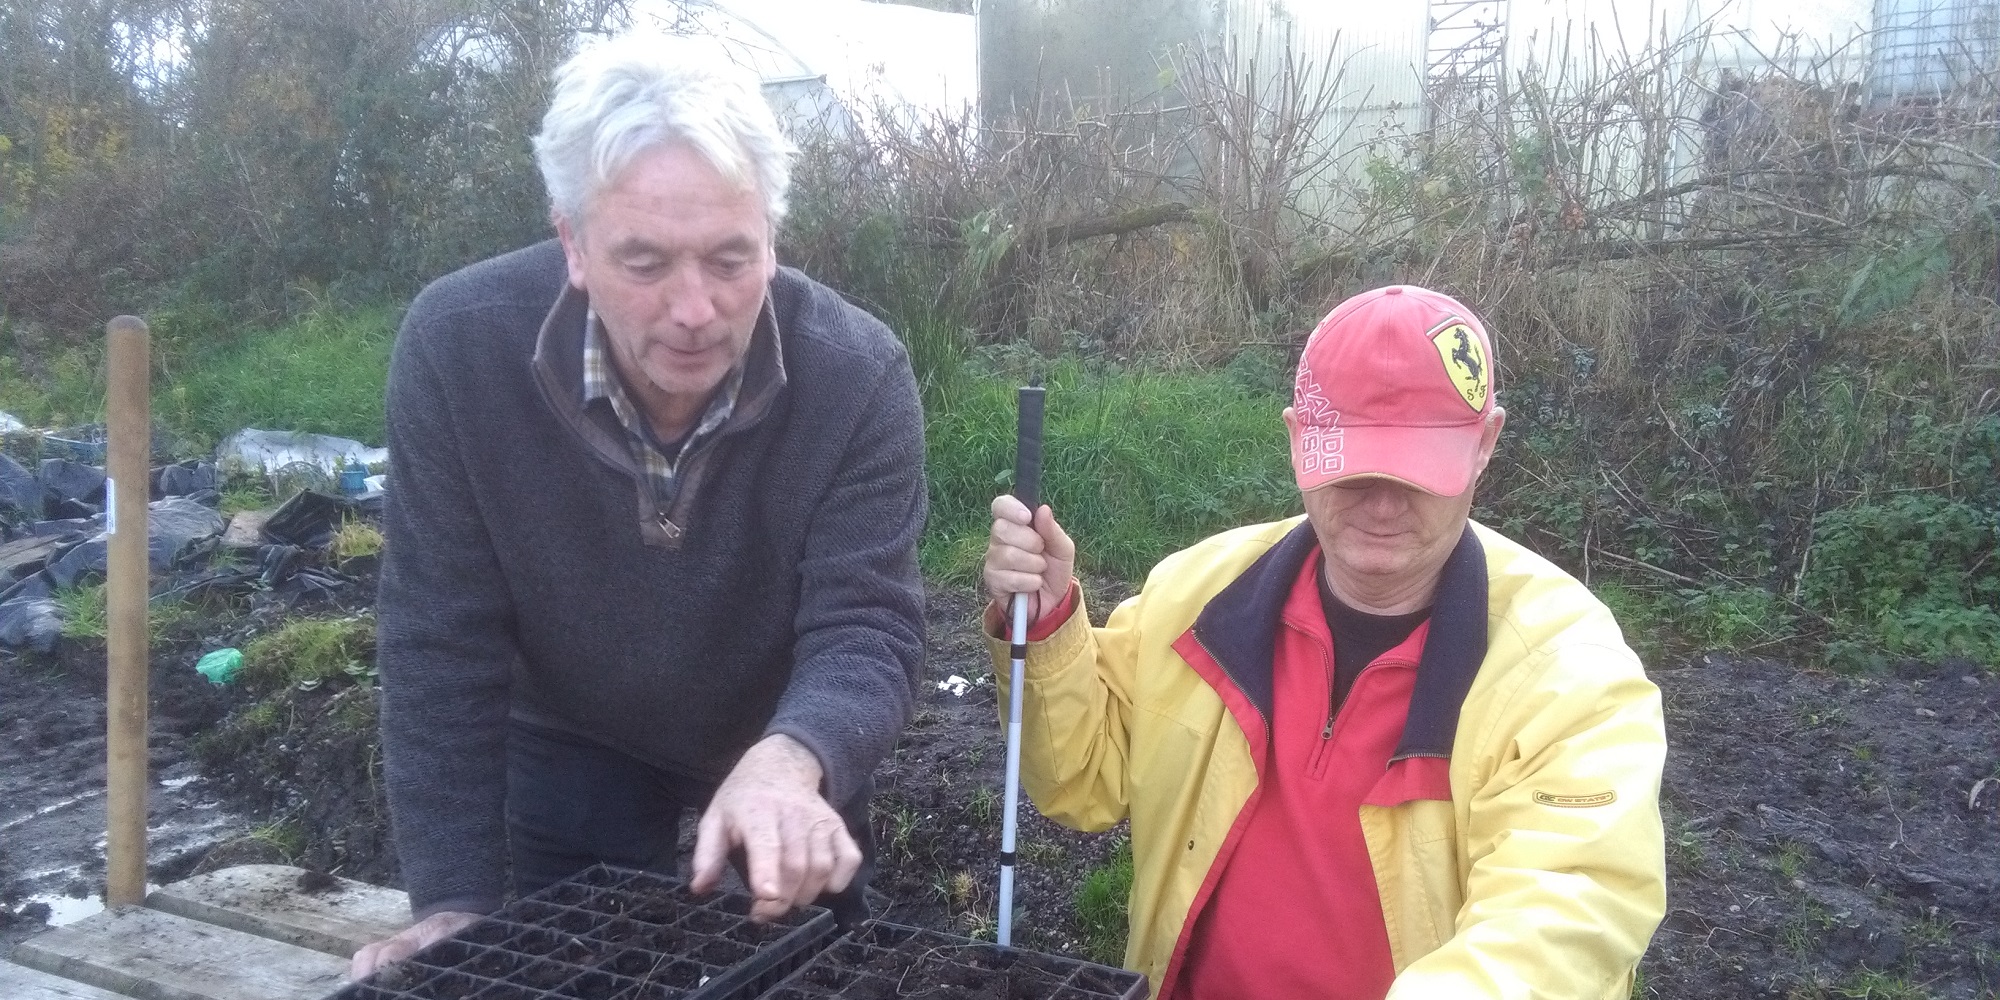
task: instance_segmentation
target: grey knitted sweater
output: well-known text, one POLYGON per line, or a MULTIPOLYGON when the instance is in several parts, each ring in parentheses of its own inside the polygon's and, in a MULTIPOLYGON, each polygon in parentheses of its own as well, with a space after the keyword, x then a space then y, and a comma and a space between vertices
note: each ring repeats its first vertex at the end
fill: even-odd
POLYGON ((505 889, 505 728, 509 716, 570 731, 681 774, 718 781, 763 734, 789 733, 820 757, 829 801, 849 802, 893 744, 908 715, 923 653, 922 589, 914 552, 926 515, 921 413, 906 351, 886 327, 792 269, 776 275, 746 361, 745 383, 733 416, 716 439, 684 459, 677 496, 658 507, 607 407, 583 408, 580 356, 586 298, 566 285, 562 252, 553 240, 463 269, 428 286, 410 306, 393 352, 388 394, 390 470, 378 635, 385 776, 402 870, 414 913, 498 908, 505 889))

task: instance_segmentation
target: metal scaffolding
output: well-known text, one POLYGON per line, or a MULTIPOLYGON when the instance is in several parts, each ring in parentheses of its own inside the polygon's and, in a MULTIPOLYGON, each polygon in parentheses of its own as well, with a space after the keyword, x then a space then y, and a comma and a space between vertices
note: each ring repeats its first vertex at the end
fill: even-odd
POLYGON ((1467 111, 1491 113, 1496 110, 1502 95, 1503 58, 1507 20, 1507 0, 1430 0, 1426 62, 1426 111, 1431 115, 1467 111))

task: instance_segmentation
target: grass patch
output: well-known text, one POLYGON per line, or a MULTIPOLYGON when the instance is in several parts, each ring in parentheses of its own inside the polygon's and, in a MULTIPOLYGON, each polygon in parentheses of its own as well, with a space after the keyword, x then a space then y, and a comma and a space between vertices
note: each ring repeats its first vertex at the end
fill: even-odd
POLYGON ((87 347, 58 351, 32 374, 24 361, 11 350, 0 356, 0 412, 7 412, 31 427, 60 428, 98 420, 103 412, 105 391, 101 346, 93 344, 87 347))
MULTIPOLYGON (((185 440, 205 447, 246 426, 340 435, 373 444, 383 441, 383 404, 389 354, 402 307, 384 304, 355 309, 318 308, 282 325, 238 334, 212 317, 182 319, 169 313, 154 323, 152 406, 155 419, 185 440)), ((32 367, 11 354, 0 358, 0 408, 33 427, 62 427, 104 419, 104 349, 100 339, 51 351, 32 367)))
POLYGON ((371 614, 334 618, 303 618, 291 620, 275 631, 259 636, 244 647, 243 683, 256 691, 274 691, 298 685, 310 685, 341 677, 363 680, 371 676, 376 624, 371 614))
POLYGON ((1116 967, 1123 965, 1129 927, 1128 910, 1133 878, 1133 857, 1129 838, 1121 838, 1112 857, 1106 864, 1091 871, 1077 890, 1074 900, 1078 922, 1083 929, 1085 953, 1093 961, 1116 967))
MULTIPOLYGON (((1226 372, 1159 372, 1117 369, 1066 359, 1048 369, 1042 495, 1078 544, 1082 569, 1138 580, 1162 556, 1225 528, 1283 517, 1300 509, 1280 413, 1287 400, 1273 392, 1248 387, 1226 372)), ((1029 373, 982 356, 944 401, 932 407, 928 419, 931 518, 921 554, 927 573, 961 581, 975 580, 990 526, 990 501, 1010 488, 1015 449, 1016 391, 1029 373)))
POLYGON ((303 826, 295 820, 283 820, 255 828, 245 835, 245 839, 268 844, 289 863, 302 857, 306 846, 306 836, 303 826))
POLYGON ((331 554, 337 561, 379 554, 383 550, 384 536, 380 529, 365 521, 350 517, 345 520, 331 543, 331 554))
POLYGON ((268 480, 261 476, 237 474, 228 476, 220 492, 219 512, 226 520, 238 512, 262 510, 275 504, 270 488, 268 480))
MULTIPOLYGON (((106 639, 108 619, 106 585, 101 582, 63 589, 54 595, 62 619, 62 635, 67 639, 102 641, 106 639)), ((148 606, 148 640, 158 644, 170 630, 187 622, 197 613, 181 601, 153 599, 148 606)))
POLYGON ((1904 976, 1871 970, 1865 970, 1849 977, 1832 988, 1831 995, 1849 1000, 1929 1000, 1934 995, 1920 986, 1912 983, 1904 976))
POLYGON ((1613 613, 1627 642, 1645 663, 1657 667, 1671 654, 1723 650, 1739 652, 1768 652, 1799 640, 1798 617, 1793 608, 1772 591, 1725 581, 1696 587, 1663 588, 1642 582, 1594 581, 1591 589, 1613 613))
POLYGON ((107 633, 107 601, 105 584, 100 583, 63 589, 55 594, 54 598, 61 612, 63 637, 74 640, 103 640, 107 633))
POLYGON ((157 409, 176 429, 194 439, 212 443, 246 426, 338 435, 373 444, 383 441, 383 404, 389 355, 401 309, 381 305, 355 310, 318 309, 288 324, 197 348, 156 385, 157 409))

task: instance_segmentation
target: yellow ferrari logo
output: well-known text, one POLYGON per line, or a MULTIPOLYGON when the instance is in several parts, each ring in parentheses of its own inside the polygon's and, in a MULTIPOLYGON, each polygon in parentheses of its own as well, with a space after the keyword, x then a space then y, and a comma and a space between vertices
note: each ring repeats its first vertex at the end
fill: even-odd
POLYGON ((1475 411, 1483 411, 1487 401, 1491 379, 1489 362, 1478 335, 1462 321, 1453 318, 1444 324, 1430 338, 1438 351, 1446 372, 1464 401, 1475 411))

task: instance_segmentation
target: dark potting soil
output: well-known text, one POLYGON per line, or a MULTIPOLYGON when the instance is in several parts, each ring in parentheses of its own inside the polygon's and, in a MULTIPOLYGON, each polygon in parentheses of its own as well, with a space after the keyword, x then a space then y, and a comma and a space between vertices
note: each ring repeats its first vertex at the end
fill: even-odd
POLYGON ((1104 1000, 1145 997, 1144 978, 1135 973, 1093 965, 1080 960, 1011 949, 917 928, 874 922, 854 931, 792 975, 773 996, 796 1000, 823 997, 913 997, 976 1000, 1104 1000))

